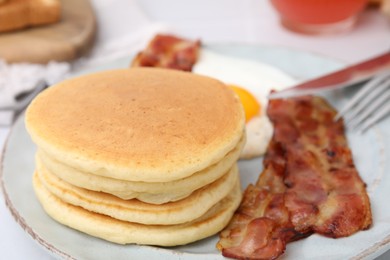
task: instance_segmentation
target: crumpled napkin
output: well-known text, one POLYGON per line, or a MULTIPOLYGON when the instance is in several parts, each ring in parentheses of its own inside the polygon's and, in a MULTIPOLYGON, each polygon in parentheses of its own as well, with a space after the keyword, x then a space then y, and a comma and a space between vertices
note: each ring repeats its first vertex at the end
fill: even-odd
POLYGON ((49 85, 53 84, 64 79, 68 76, 70 69, 70 64, 63 62, 51 62, 46 65, 22 63, 12 64, 8 64, 4 61, 0 59, 0 125, 6 126, 11 124, 15 113, 20 111, 15 111, 9 108, 15 107, 19 101, 16 98, 19 94, 32 91, 40 80, 44 80, 49 85), (7 110, 3 110, 4 108, 8 108, 7 110))
POLYGON ((103 64, 121 57, 128 57, 145 47, 147 43, 155 34, 174 30, 165 25, 151 20, 146 16, 136 0, 93 0, 92 2, 97 20, 97 34, 94 46, 90 54, 71 63, 67 63, 51 62, 46 65, 30 64, 8 64, 0 60, 0 126, 9 125, 13 122, 14 111, 1 111, 2 107, 14 106, 17 102, 15 97, 19 94, 33 89, 39 80, 44 80, 50 85, 62 80, 75 74, 82 74, 82 70, 89 71, 95 66, 103 64))

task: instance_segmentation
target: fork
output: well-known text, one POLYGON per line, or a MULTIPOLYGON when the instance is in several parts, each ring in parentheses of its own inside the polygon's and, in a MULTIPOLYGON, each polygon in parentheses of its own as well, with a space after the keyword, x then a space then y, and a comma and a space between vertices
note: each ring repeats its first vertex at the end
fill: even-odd
POLYGON ((19 93, 15 98, 16 102, 14 105, 10 106, 0 106, 0 111, 13 111, 17 112, 20 111, 26 107, 36 95, 37 95, 43 90, 47 87, 47 83, 43 80, 39 80, 36 84, 32 90, 25 92, 19 93))
POLYGON ((375 77, 364 85, 352 98, 339 112, 334 119, 336 121, 343 117, 346 126, 352 130, 357 130, 363 133, 379 121, 387 116, 390 111, 390 69, 384 73, 382 73, 375 77))

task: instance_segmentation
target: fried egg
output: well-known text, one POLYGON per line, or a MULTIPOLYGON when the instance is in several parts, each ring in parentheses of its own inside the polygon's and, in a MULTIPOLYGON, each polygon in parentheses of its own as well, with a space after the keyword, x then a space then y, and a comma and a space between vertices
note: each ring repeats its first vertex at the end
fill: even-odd
POLYGON ((241 159, 248 159, 260 156, 264 154, 273 132, 272 124, 266 115, 267 96, 271 90, 280 90, 294 84, 294 80, 279 69, 263 63, 237 58, 226 56, 202 48, 197 62, 191 72, 215 78, 223 82, 233 89, 240 99, 244 107, 246 118, 246 127, 247 141, 241 155, 241 159))

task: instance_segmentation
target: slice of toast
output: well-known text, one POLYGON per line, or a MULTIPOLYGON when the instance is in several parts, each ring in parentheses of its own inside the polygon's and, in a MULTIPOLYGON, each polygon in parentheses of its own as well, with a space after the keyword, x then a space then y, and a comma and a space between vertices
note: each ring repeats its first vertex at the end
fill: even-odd
POLYGON ((382 3, 381 8, 382 12, 384 12, 389 18, 390 16, 390 0, 383 0, 382 3))
POLYGON ((61 10, 61 5, 59 0, 9 0, 4 3, 0 5, 0 32, 7 32, 34 26, 49 24, 57 22, 60 20, 61 10))
POLYGON ((390 17, 390 0, 370 0, 369 3, 370 6, 379 7, 381 11, 389 17, 390 17))

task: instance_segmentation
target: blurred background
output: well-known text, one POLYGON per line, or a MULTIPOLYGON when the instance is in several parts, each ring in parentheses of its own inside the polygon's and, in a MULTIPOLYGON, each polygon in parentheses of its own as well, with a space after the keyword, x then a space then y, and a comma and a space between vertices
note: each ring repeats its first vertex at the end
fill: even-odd
MULTIPOLYGON (((158 0, 139 1, 139 6, 151 20, 160 22, 171 26, 181 35, 193 38, 199 37, 206 42, 227 42, 284 46, 322 54, 349 62, 353 62, 370 57, 390 49, 390 14, 386 15, 377 8, 368 8, 361 14, 354 27, 341 33, 321 35, 309 35, 293 32, 281 26, 278 13, 269 0, 245 0, 241 1, 229 0, 201 1, 184 1, 168 0, 163 2, 166 7, 162 7, 158 0)), ((340 5, 341 1, 335 1, 340 5)))
MULTIPOLYGON (((356 11, 356 20, 338 32, 312 33, 305 33, 287 28, 281 22, 281 14, 269 0, 141 0, 62 0, 61 5, 61 17, 58 22, 37 28, 38 33, 32 28, 0 33, 0 106, 7 104, 13 105, 15 97, 23 91, 31 91, 39 80, 43 78, 48 82, 54 82, 104 64, 126 57, 131 58, 158 32, 170 33, 190 39, 200 39, 204 45, 227 44, 273 46, 311 53, 339 61, 346 65, 367 59, 390 50, 390 0, 362 1, 362 8, 356 11), (46 64, 54 59, 58 62, 46 64)), ((15 221, 2 201, 0 205, 0 237, 1 259, 52 259, 49 255, 29 237, 15 221)), ((13 112, 4 115, 0 130, 0 148, 4 144, 14 116, 13 112)), ((0 5, 0 25, 4 18, 6 5, 15 0, 9 0, 0 5)), ((343 8, 343 0, 336 0, 336 4, 343 8)), ((295 0, 295 3, 310 2, 310 0, 295 0)), ((381 259, 390 259, 390 254, 386 253, 381 259)))

